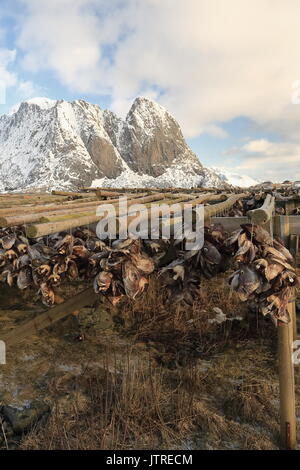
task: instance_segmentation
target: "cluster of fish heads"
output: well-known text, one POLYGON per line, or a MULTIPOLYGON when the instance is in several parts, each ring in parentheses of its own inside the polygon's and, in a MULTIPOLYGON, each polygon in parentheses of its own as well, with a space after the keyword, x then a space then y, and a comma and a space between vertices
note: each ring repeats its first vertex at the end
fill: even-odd
POLYGON ((154 241, 129 238, 125 240, 116 240, 112 242, 110 247, 106 247, 102 252, 93 254, 90 260, 94 265, 94 269, 98 271, 94 279, 94 288, 96 293, 101 293, 106 296, 114 306, 125 296, 134 299, 145 290, 149 282, 149 276, 156 268, 160 258, 164 256, 167 250, 167 242, 160 240, 154 241))
POLYGON ((281 240, 277 237, 273 239, 268 232, 260 226, 249 224, 243 224, 240 229, 233 233, 226 241, 227 249, 231 250, 235 265, 237 269, 232 275, 229 280, 232 289, 236 291, 241 301, 249 301, 254 309, 265 316, 269 314, 276 325, 279 319, 284 322, 289 322, 290 320, 287 308, 292 288, 298 285, 299 280, 295 271, 294 262, 294 258, 281 240))
POLYGON ((22 290, 34 288, 41 297, 43 304, 49 307, 61 300, 54 289, 64 281, 70 281, 94 279, 94 287, 96 292, 101 292, 109 297, 114 304, 124 295, 134 298, 145 289, 148 282, 148 275, 153 272, 156 263, 164 254, 167 248, 164 244, 149 242, 144 250, 142 240, 118 240, 106 243, 98 238, 95 232, 89 229, 78 229, 71 233, 63 232, 36 239, 27 239, 22 228, 2 229, 0 235, 0 281, 7 283, 10 287, 15 286, 22 290), (146 250, 152 255, 147 255, 146 250))
POLYGON ((202 278, 210 279, 221 272, 225 272, 230 266, 230 256, 226 252, 226 247, 225 242, 227 235, 222 224, 214 224, 213 226, 204 226, 204 243, 200 250, 196 250, 188 251, 184 249, 184 241, 182 247, 174 251, 174 258, 171 262, 160 268, 159 276, 161 276, 163 284, 166 289, 168 296, 168 301, 174 303, 184 303, 192 306, 195 299, 199 294, 200 283, 202 278))
POLYGON ((76 231, 72 234, 65 232, 59 233, 36 239, 27 239, 22 228, 3 229, 0 233, 0 243, 2 247, 0 251, 0 279, 10 286, 16 285, 21 290, 32 288, 37 288, 44 304, 51 307, 56 301, 54 288, 66 279, 71 280, 90 278, 93 272, 89 259, 93 253, 104 250, 105 244, 97 238, 95 233, 87 229, 76 231))
POLYGON ((174 303, 182 302, 191 306, 199 292, 201 277, 209 279, 230 268, 233 260, 236 269, 229 281, 232 289, 236 291, 241 301, 250 301, 253 306, 264 315, 270 315, 276 324, 277 320, 289 322, 287 306, 291 291, 298 283, 293 257, 279 238, 274 239, 260 226, 245 224, 240 229, 229 236, 220 223, 204 227, 204 243, 200 250, 186 251, 184 241, 127 239, 123 240, 107 241, 99 240, 95 232, 89 229, 77 229, 72 233, 63 232, 33 240, 27 239, 22 228, 2 229, 0 233, 0 280, 11 286, 15 285, 21 290, 36 288, 46 306, 51 306, 57 302, 55 288, 65 280, 92 280, 95 292, 104 294, 114 306, 125 296, 134 299, 145 290, 149 282, 149 275, 158 269, 158 275, 167 293, 168 301, 174 303))

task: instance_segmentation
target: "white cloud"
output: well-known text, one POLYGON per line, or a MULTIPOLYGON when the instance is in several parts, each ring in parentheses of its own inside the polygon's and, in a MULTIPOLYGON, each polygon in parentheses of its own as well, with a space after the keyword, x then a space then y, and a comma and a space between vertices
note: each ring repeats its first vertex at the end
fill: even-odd
MULTIPOLYGON (((14 86, 17 82, 17 76, 14 72, 10 70, 10 66, 14 63, 16 56, 16 50, 11 50, 4 48, 0 48, 0 105, 5 105, 7 100, 7 88, 14 86)), ((2 35, 2 31, 0 29, 0 40, 2 35)))
POLYGON ((17 81, 17 77, 16 74, 9 70, 10 65, 15 62, 16 56, 16 50, 11 50, 3 48, 0 48, 0 79, 1 83, 5 84, 6 87, 9 87, 15 85, 17 81))
MULTIPOLYGON (((240 163, 236 164, 234 168, 240 172, 245 172, 254 177, 261 179, 267 179, 275 181, 282 181, 286 179, 300 180, 300 143, 296 142, 273 142, 265 139, 251 140, 246 144, 239 148, 239 154, 241 155, 241 159, 240 163)), ((234 151, 236 154, 236 147, 234 151)))
POLYGON ((18 95, 20 96, 20 99, 27 99, 36 96, 37 94, 41 94, 40 92, 40 88, 35 85, 32 81, 20 81, 17 88, 18 95))
POLYGON ((22 100, 27 99, 36 95, 40 88, 35 85, 32 81, 21 80, 19 74, 14 70, 15 62, 16 64, 17 51, 4 48, 0 48, 0 104, 6 104, 6 100, 8 97, 8 89, 14 87, 14 94, 18 99, 22 100))
POLYGON ((103 0, 52 0, 44 3, 39 0, 22 0, 27 6, 29 14, 23 18, 18 44, 25 52, 24 65, 32 70, 52 68, 62 81, 72 89, 79 92, 111 93, 113 102, 113 108, 122 113, 128 110, 128 103, 137 95, 152 90, 163 89, 164 93, 158 97, 159 102, 167 107, 179 120, 186 136, 195 136, 202 132, 209 132, 216 136, 225 137, 220 127, 216 128, 215 122, 224 122, 241 115, 247 116, 269 129, 282 132, 286 135, 299 139, 300 106, 291 105, 292 83, 299 78, 300 4, 297 0, 289 0, 282 2, 271 0, 231 0, 224 2, 217 0, 117 0, 110 2, 103 0), (108 46, 111 54, 107 55, 108 46))

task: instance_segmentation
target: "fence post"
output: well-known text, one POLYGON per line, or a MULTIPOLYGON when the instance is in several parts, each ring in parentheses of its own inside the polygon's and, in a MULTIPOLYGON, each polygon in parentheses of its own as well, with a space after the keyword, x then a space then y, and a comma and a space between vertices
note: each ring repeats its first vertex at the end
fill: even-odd
MULTIPOLYGON (((279 380, 280 402, 280 419, 281 441, 284 448, 290 450, 295 449, 296 443, 296 422, 295 399, 294 367, 292 361, 292 354, 293 350, 292 346, 293 338, 293 327, 292 322, 287 324, 280 321, 278 323, 278 344, 279 366, 279 380)), ((289 310, 291 307, 290 303, 289 310)))
MULTIPOLYGON (((280 403, 280 425, 282 446, 287 449, 295 449, 296 443, 296 419, 295 396, 294 366, 292 360, 293 346, 292 344, 296 334, 297 337, 296 326, 296 322, 294 293, 292 289, 291 300, 288 305, 288 311, 291 321, 287 324, 278 320, 278 345, 279 367, 279 381, 280 403)), ((284 242, 289 249, 289 216, 274 216, 274 234, 278 235, 284 242)))

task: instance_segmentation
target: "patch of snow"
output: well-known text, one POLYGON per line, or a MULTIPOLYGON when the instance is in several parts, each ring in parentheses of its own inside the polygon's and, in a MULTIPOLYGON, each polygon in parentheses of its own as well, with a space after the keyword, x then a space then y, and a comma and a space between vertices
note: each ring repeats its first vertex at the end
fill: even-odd
POLYGON ((223 168, 212 167, 211 170, 218 175, 221 179, 223 181, 234 186, 237 186, 245 188, 252 186, 255 186, 259 182, 246 175, 241 175, 237 173, 234 173, 227 169, 223 168))
MULTIPOLYGON (((36 105, 40 108, 44 110, 50 109, 56 105, 57 101, 44 97, 37 97, 24 101, 28 104, 31 104, 36 105)), ((22 103, 18 103, 11 108, 7 114, 8 115, 10 116, 16 113, 19 109, 22 103)))
POLYGON ((182 188, 209 187, 220 186, 220 180, 215 176, 211 170, 203 168, 203 174, 197 174, 188 170, 184 165, 177 164, 170 167, 161 175, 157 177, 155 177, 145 174, 141 175, 129 169, 121 173, 118 177, 113 179, 105 177, 100 179, 93 180, 91 187, 130 188, 140 188, 153 187, 162 188, 175 187, 182 188))

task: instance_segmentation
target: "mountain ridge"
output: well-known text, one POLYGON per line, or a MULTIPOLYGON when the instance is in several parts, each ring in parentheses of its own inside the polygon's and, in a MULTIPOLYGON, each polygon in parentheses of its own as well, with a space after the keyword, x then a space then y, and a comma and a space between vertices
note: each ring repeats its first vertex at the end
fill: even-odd
POLYGON ((158 103, 143 97, 137 97, 134 101, 125 119, 120 118, 110 110, 103 110, 97 105, 91 104, 84 100, 67 101, 44 98, 35 98, 16 105, 9 114, 0 116, 0 190, 59 189, 75 190, 83 186, 140 186, 155 186, 159 187, 176 186, 186 187, 205 186, 224 187, 228 186, 213 170, 204 168, 197 156, 188 146, 183 136, 179 125, 172 115, 158 103))

